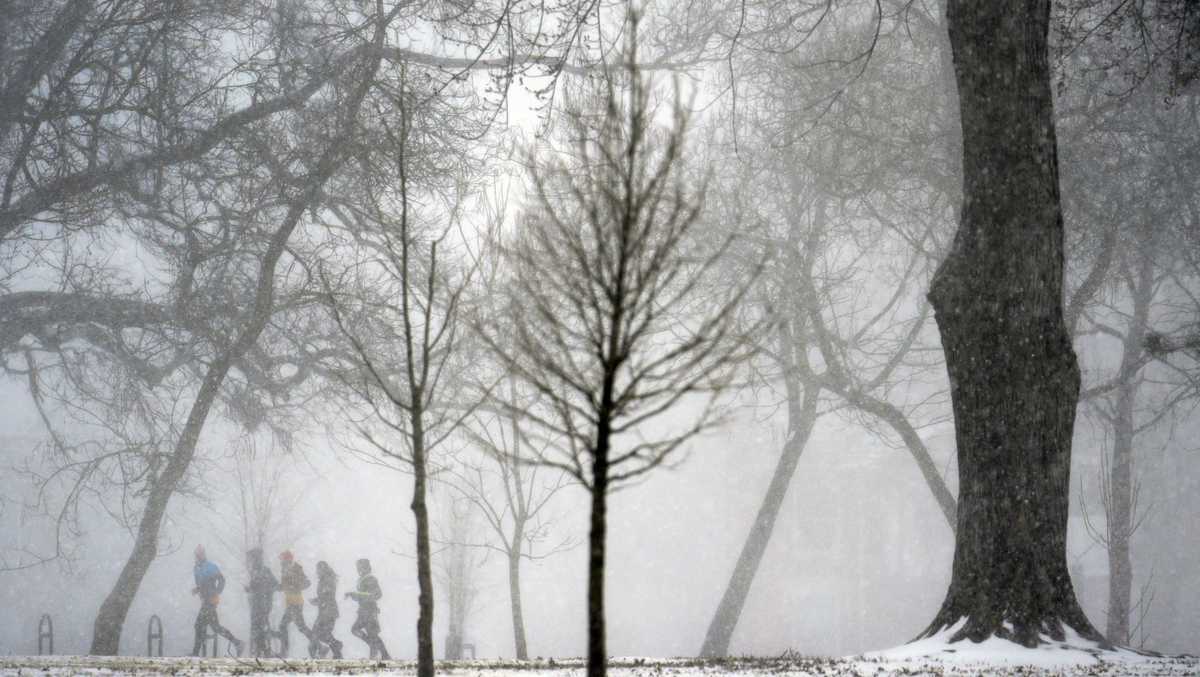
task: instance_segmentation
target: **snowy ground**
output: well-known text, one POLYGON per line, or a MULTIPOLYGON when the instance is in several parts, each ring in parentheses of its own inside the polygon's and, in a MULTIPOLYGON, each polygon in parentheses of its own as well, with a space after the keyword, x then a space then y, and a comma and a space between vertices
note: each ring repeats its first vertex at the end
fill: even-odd
MULTIPOLYGON (((932 657, 913 645, 877 654, 838 659, 786 656, 775 658, 743 658, 714 661, 679 659, 626 658, 611 660, 609 672, 615 677, 707 676, 720 674, 879 677, 898 675, 976 675, 985 674, 1035 676, 1047 675, 1124 677, 1200 675, 1200 660, 1194 657, 1152 658, 1130 653, 1096 653, 1067 649, 1013 650, 1007 645, 983 643, 966 649, 956 648, 949 654, 940 649, 932 657)), ((79 675, 114 677, 159 674, 183 675, 240 675, 269 674, 280 675, 413 674, 416 668, 411 661, 376 662, 372 661, 282 660, 163 658, 49 657, 0 657, 0 675, 44 675, 48 677, 79 675)), ((468 677, 529 677, 533 674, 549 677, 575 677, 584 673, 582 660, 566 660, 438 662, 438 674, 468 677)))

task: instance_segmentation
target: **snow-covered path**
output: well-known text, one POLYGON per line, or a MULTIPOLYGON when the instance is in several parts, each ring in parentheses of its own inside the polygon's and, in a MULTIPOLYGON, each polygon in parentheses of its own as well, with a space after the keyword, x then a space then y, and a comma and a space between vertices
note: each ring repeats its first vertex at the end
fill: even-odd
MULTIPOLYGON (((1124 677, 1200 675, 1200 660, 1194 657, 1152 658, 1130 655, 1099 658, 1083 656, 1074 664, 1057 661, 1031 661, 1038 664, 1016 664, 1002 657, 992 659, 957 656, 943 660, 917 656, 903 657, 882 654, 874 657, 854 657, 838 659, 810 657, 744 658, 715 661, 680 659, 620 658, 610 662, 610 673, 615 677, 647 677, 736 674, 741 675, 767 675, 885 677, 896 675, 1046 675, 1124 677)), ((415 665, 412 661, 320 660, 283 660, 104 657, 68 656, 40 657, 9 657, 0 657, 0 675, 48 676, 82 675, 112 677, 159 674, 184 675, 292 675, 415 674, 415 665)), ((438 674, 467 677, 574 677, 584 674, 582 660, 566 660, 438 662, 438 674)))

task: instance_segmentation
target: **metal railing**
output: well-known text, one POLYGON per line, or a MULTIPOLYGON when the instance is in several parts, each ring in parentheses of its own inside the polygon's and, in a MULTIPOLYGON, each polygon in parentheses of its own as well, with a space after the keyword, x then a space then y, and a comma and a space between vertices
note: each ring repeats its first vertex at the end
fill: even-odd
POLYGON ((163 632, 161 618, 155 614, 149 618, 147 630, 147 656, 153 657, 157 655, 159 657, 163 657, 163 632), (157 647, 157 653, 154 652, 157 647))
POLYGON ((215 658, 219 656, 218 650, 220 645, 218 643, 219 637, 215 631, 210 627, 205 629, 201 645, 201 649, 200 653, 201 657, 209 657, 208 647, 211 641, 211 656, 215 658))

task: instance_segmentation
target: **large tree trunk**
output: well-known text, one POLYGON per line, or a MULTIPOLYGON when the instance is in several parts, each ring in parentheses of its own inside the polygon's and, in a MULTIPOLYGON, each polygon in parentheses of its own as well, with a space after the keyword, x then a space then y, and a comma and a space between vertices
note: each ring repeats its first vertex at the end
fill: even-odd
POLYGON ((960 226, 949 254, 933 278, 929 295, 945 349, 955 421, 960 481, 955 557, 948 594, 927 635, 965 620, 950 639, 979 641, 994 635, 1034 647, 1046 637, 1063 640, 1066 625, 1088 639, 1103 641, 1078 605, 1065 562, 1071 443, 1080 375, 1063 314, 1063 231, 1047 47, 1049 0, 1001 3, 952 0, 948 14, 962 124, 964 200, 960 226))
MULTIPOLYGON (((709 658, 725 656, 756 573, 766 549, 789 486, 817 418, 817 408, 821 387, 811 383, 802 383, 795 373, 785 374, 785 381, 788 398, 788 428, 787 437, 766 493, 718 607, 710 623, 700 653, 701 657, 709 658)), ((788 350, 791 346, 783 346, 781 350, 788 350)))

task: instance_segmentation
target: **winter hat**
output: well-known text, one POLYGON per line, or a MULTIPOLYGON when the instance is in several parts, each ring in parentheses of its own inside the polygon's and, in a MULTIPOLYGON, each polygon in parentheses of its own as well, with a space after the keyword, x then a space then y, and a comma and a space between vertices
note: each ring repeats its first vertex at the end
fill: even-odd
POLYGON ((194 552, 196 559, 201 560, 206 560, 206 553, 203 545, 197 545, 194 552))
POLYGON ((294 557, 293 553, 289 550, 284 550, 279 556, 280 561, 293 561, 294 557))

